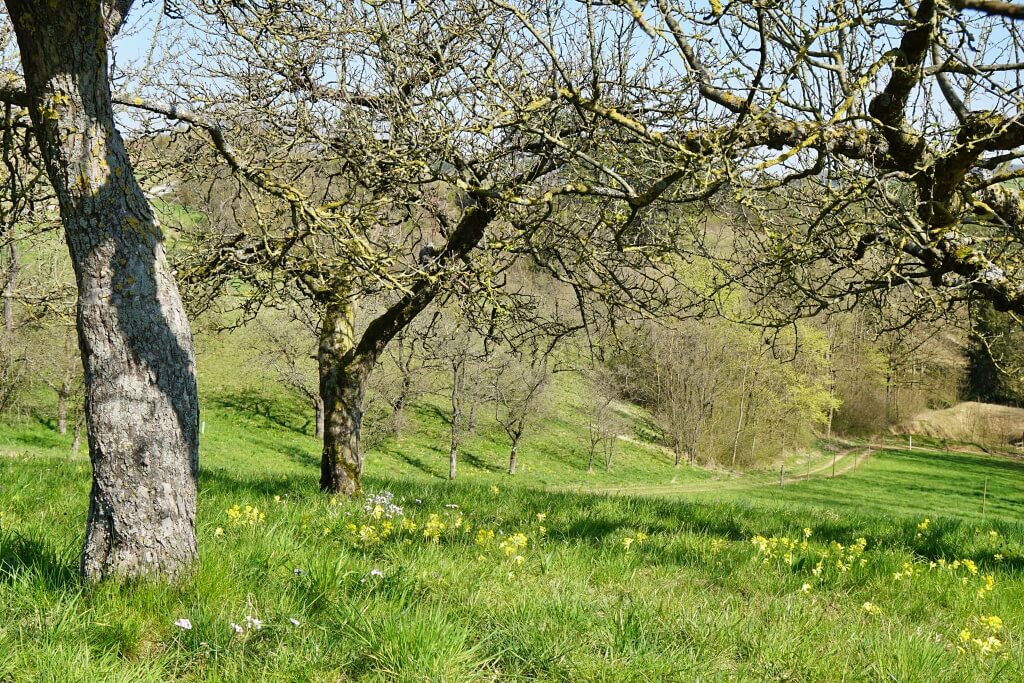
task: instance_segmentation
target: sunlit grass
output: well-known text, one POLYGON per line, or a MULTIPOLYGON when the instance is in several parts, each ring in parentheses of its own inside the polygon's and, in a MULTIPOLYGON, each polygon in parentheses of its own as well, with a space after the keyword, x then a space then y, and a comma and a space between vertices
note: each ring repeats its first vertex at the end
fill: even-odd
POLYGON ((247 387, 215 373, 206 375, 199 511, 201 564, 180 586, 142 583, 85 589, 76 578, 90 483, 87 458, 67 456, 70 441, 36 419, 0 429, 0 681, 320 680, 596 680, 1023 681, 1021 632, 1024 627, 1024 465, 1008 459, 927 451, 884 451, 836 479, 820 476, 780 487, 771 472, 734 477, 672 466, 658 448, 625 443, 611 472, 586 473, 582 398, 572 386, 563 387, 562 411, 539 428, 523 457, 528 469, 512 478, 503 473, 503 440, 485 421, 467 443, 459 481, 447 483, 442 404, 420 403, 406 435, 373 451, 368 458, 367 491, 392 493, 391 499, 333 500, 316 492, 318 444, 309 434, 305 407, 292 398, 247 387), (586 492, 614 487, 659 493, 640 497, 586 492))

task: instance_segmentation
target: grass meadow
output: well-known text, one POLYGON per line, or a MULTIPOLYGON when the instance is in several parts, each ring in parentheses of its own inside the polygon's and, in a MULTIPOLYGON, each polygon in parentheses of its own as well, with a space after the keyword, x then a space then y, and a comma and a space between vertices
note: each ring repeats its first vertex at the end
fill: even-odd
POLYGON ((513 478, 503 473, 505 443, 486 422, 466 444, 459 480, 447 483, 442 405, 427 399, 419 404, 403 439, 382 442, 368 458, 366 497, 343 501, 316 493, 317 442, 301 429, 301 406, 281 401, 264 404, 215 377, 205 383, 199 515, 200 565, 178 586, 144 582, 83 587, 76 573, 87 504, 90 471, 85 455, 68 456, 68 441, 38 419, 0 428, 0 681, 1024 681, 1024 463, 1006 458, 925 450, 883 449, 832 479, 827 454, 807 464, 813 476, 778 487, 776 470, 742 476, 671 466, 668 456, 655 446, 624 442, 611 471, 585 472, 585 427, 571 407, 584 401, 568 386, 559 416, 540 425, 521 451, 526 470, 513 478))

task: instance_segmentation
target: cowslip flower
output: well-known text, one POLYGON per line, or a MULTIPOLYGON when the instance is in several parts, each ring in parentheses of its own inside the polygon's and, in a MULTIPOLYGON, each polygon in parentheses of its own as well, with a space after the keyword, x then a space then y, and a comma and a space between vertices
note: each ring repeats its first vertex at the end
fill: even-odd
POLYGON ((862 611, 868 614, 873 615, 881 615, 881 608, 869 601, 866 601, 862 606, 862 611))
POLYGON ((979 617, 979 622, 988 629, 994 633, 999 631, 1003 628, 1003 623, 1000 617, 993 615, 989 616, 985 616, 979 617))

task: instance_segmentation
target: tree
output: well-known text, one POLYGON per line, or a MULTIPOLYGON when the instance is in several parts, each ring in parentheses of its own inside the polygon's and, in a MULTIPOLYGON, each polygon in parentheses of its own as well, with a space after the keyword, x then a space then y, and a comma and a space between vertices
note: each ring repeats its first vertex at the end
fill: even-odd
POLYGON ((973 322, 967 353, 968 362, 965 392, 968 397, 974 400, 1020 406, 1024 403, 1024 384, 1019 376, 1024 365, 1024 350, 1019 322, 1006 315, 996 312, 989 302, 976 302, 972 308, 973 322))
POLYGON ((297 307, 289 310, 285 316, 276 316, 268 321, 259 321, 260 352, 280 383, 306 400, 314 412, 314 438, 322 439, 324 435, 325 414, 324 405, 318 389, 318 376, 315 360, 315 348, 319 333, 317 316, 310 311, 297 307))
POLYGON ((575 196, 621 208, 604 214, 624 238, 636 234, 638 222, 663 203, 703 204, 732 223, 728 230, 707 230, 703 216, 679 226, 688 241, 686 249, 715 269, 709 294, 741 284, 749 290, 755 319, 775 325, 900 286, 912 290, 920 312, 980 296, 1000 310, 1024 312, 1024 283, 1020 283, 1022 205, 1016 184, 1024 136, 1017 91, 1024 51, 1018 5, 976 0, 822 4, 806 10, 742 0, 725 4, 665 0, 575 4, 553 1, 528 4, 491 0, 533 38, 519 64, 540 60, 554 75, 520 96, 537 110, 562 109, 565 118, 601 120, 609 127, 600 139, 564 136, 562 142, 579 160, 567 175, 575 196), (622 77, 612 82, 590 77, 604 66, 622 77), (582 69, 574 55, 591 55, 582 69))
POLYGON ((205 249, 182 267, 187 276, 216 292, 226 281, 246 281, 249 313, 264 302, 299 296, 312 304, 320 314, 318 361, 325 427, 320 486, 325 492, 357 493, 362 464, 360 437, 367 381, 386 346, 444 291, 467 296, 489 291, 504 266, 491 258, 511 251, 488 248, 530 226, 510 226, 515 214, 500 201, 501 194, 550 173, 558 147, 538 136, 495 136, 489 126, 491 104, 469 119, 451 113, 470 104, 466 97, 495 102, 503 84, 493 84, 488 92, 473 92, 467 73, 488 68, 489 54, 479 46, 501 47, 505 34, 474 2, 410 9, 397 2, 370 4, 309 3, 294 7, 243 3, 195 2, 197 14, 209 21, 210 47, 224 57, 213 70, 201 62, 187 67, 188 77, 166 89, 208 107, 207 113, 129 96, 122 101, 191 126, 206 148, 212 140, 214 157, 195 151, 189 170, 198 184, 234 187, 213 225, 220 230, 196 240, 205 249), (367 297, 391 293, 386 306, 356 335, 356 310, 367 297), (364 68, 340 84, 334 78, 349 68, 338 64, 359 61, 364 68))
MULTIPOLYGON (((714 415, 725 380, 722 345, 715 340, 721 336, 707 326, 691 322, 680 329, 652 329, 651 334, 649 359, 652 363, 653 376, 653 404, 655 417, 669 438, 674 455, 674 466, 679 467, 684 456, 692 466, 697 458, 714 415)), ((743 386, 745 382, 741 381, 741 409, 743 404, 743 386)), ((725 354, 733 353, 730 348, 725 354)))
POLYGON ((5 91, 7 101, 29 108, 35 140, 56 193, 78 287, 77 328, 84 369, 89 448, 93 469, 88 522, 80 569, 86 580, 159 574, 177 576, 187 569, 196 557, 195 502, 198 461, 198 416, 193 349, 189 325, 166 257, 160 227, 135 178, 122 140, 114 124, 108 72, 108 44, 120 29, 133 3, 129 0, 94 0, 72 3, 43 3, 9 0, 5 4, 17 35, 26 93, 5 91))
POLYGON ((537 421, 545 393, 551 378, 547 349, 536 348, 533 353, 523 351, 507 353, 497 359, 494 385, 495 413, 496 419, 510 440, 510 451, 507 471, 511 476, 516 473, 520 443, 528 427, 537 421))

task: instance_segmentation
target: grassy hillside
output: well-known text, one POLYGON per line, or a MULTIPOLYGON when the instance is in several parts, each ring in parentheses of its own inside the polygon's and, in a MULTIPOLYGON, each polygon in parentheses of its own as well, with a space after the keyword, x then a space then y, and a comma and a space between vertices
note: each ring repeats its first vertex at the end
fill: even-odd
MULTIPOLYGON (((1024 681, 1024 464, 1006 459, 928 451, 883 450, 865 459, 862 448, 837 453, 838 477, 831 479, 831 457, 788 457, 789 477, 811 470, 811 478, 778 487, 777 470, 739 476, 673 467, 661 448, 624 441, 612 471, 585 472, 585 394, 571 379, 559 383, 556 417, 540 426, 523 450, 524 473, 504 475, 505 442, 487 421, 467 444, 458 482, 447 482, 443 401, 428 399, 418 404, 406 437, 382 445, 369 455, 367 485, 370 493, 390 492, 401 513, 382 500, 336 500, 316 494, 317 448, 304 407, 254 372, 240 374, 222 359, 245 360, 246 349, 206 345, 201 362, 205 431, 199 504, 200 567, 184 584, 82 587, 75 576, 89 486, 87 459, 67 456, 68 442, 37 421, 0 429, 0 681, 211 680, 346 681, 605 680, 1024 681), (982 519, 978 486, 987 480, 989 499, 982 519)), ((650 434, 641 413, 623 407, 635 420, 634 439, 650 434)))

